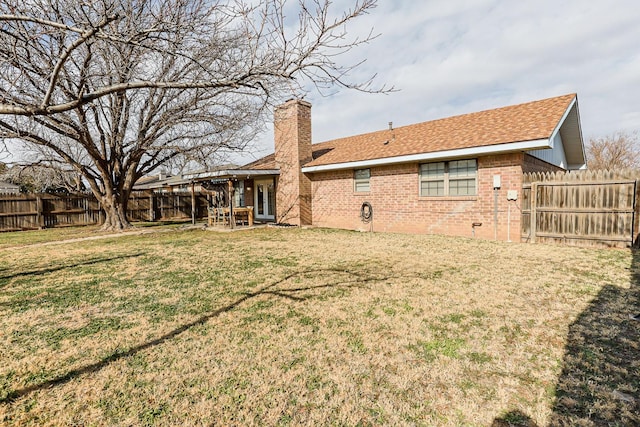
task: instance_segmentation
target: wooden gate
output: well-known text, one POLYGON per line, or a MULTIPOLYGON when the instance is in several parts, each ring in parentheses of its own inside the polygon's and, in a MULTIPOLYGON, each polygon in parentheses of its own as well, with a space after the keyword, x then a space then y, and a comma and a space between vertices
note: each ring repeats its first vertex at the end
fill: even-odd
POLYGON ((638 179, 637 172, 589 171, 578 172, 534 173, 524 174, 522 197, 522 240, 532 242, 555 242, 573 245, 592 246, 631 247, 637 242, 638 230, 638 179))

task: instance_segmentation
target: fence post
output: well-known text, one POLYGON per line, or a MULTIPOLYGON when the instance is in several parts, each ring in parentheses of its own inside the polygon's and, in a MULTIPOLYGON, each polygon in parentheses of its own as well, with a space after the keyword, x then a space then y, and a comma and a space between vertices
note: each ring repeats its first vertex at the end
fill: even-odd
POLYGON ((39 229, 43 229, 45 226, 45 224, 43 212, 43 202, 40 194, 39 193, 36 197, 36 220, 39 229))
POLYGON ((149 217, 149 221, 153 222, 154 220, 155 222, 154 213, 154 193, 152 189, 149 196, 149 211, 148 213, 149 217))
POLYGON ((235 228, 235 224, 233 208, 233 201, 234 191, 233 182, 230 178, 228 181, 228 187, 229 209, 229 224, 231 229, 235 228))
POLYGON ((85 220, 85 225, 91 224, 90 205, 88 195, 84 194, 82 199, 85 213, 84 212, 85 220))
POLYGON ((195 187, 195 183, 193 180, 191 183, 191 219, 192 225, 195 225, 196 221, 196 208, 195 187))
POLYGON ((633 201, 633 209, 631 229, 632 229, 631 236, 631 248, 638 248, 640 241, 636 238, 636 234, 638 233, 640 225, 640 217, 639 213, 640 209, 640 204, 638 198, 638 179, 634 180, 633 201))
POLYGON ((537 203, 537 195, 538 183, 532 181, 531 185, 530 202, 530 243, 536 243, 537 219, 536 209, 537 203))

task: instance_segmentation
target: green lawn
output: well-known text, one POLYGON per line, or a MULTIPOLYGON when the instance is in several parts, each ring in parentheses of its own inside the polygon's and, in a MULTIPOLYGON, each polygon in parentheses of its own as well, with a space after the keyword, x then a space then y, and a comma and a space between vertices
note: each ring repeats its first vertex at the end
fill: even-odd
POLYGON ((311 229, 267 229, 227 233, 193 230, 122 236, 44 246, 34 243, 66 237, 60 230, 33 232, 29 241, 19 240, 15 234, 0 234, 0 424, 13 425, 494 425, 636 425, 640 423, 640 322, 629 320, 629 314, 640 312, 636 255, 630 251, 515 244, 437 236, 418 236, 311 229))

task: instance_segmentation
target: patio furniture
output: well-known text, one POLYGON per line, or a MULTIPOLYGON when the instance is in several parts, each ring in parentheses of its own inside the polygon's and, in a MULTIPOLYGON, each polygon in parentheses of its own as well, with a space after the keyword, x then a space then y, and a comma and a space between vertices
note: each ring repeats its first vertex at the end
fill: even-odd
POLYGON ((215 210, 216 208, 209 206, 207 209, 208 226, 212 226, 214 222, 215 218, 215 210))
POLYGON ((228 208, 225 214, 225 208, 212 207, 208 207, 208 226, 217 225, 228 225, 228 208))
POLYGON ((216 224, 219 224, 226 225, 229 223, 228 220, 229 217, 228 212, 228 208, 226 212, 225 211, 226 208, 216 208, 216 213, 215 220, 216 224))
MULTIPOLYGON (((234 225, 239 223, 240 225, 244 225, 253 226, 254 221, 253 210, 254 209, 251 205, 250 207, 234 207, 233 209, 234 225)), ((223 208, 226 216, 226 220, 228 220, 229 212, 229 208, 223 208)))

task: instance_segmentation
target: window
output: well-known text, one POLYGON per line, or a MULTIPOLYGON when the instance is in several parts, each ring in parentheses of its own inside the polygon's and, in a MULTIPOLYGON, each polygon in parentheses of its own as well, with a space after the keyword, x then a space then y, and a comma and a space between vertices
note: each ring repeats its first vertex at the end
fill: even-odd
POLYGON ((440 162, 424 164, 420 166, 420 196, 468 196, 477 194, 476 186, 477 164, 475 159, 463 160, 444 162, 440 162))
POLYGON ((445 162, 439 162, 435 163, 424 164, 420 166, 421 171, 420 175, 421 183, 421 196, 445 196, 445 162))
POLYGON ((355 170, 354 177, 354 192, 370 192, 370 169, 361 169, 355 170))
POLYGON ((234 182, 234 206, 237 207, 243 207, 245 206, 244 187, 244 181, 241 180, 239 181, 234 182))

